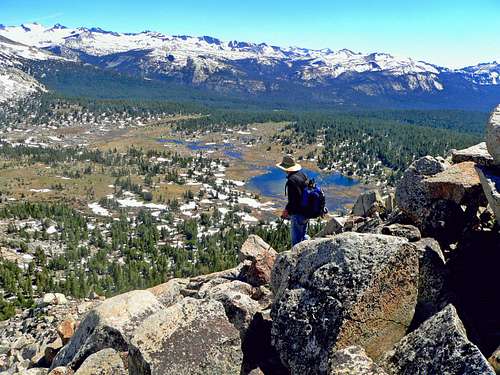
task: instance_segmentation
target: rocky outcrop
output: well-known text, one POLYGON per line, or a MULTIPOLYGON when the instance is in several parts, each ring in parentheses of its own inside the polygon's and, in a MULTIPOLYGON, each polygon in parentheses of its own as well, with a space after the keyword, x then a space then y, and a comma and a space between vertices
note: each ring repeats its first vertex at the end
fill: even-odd
POLYGON ((182 292, 187 286, 190 280, 186 279, 182 279, 177 278, 169 280, 165 283, 158 285, 148 289, 158 300, 161 303, 165 306, 168 307, 175 303, 179 302, 183 297, 182 292))
POLYGON ((236 281, 224 282, 210 288, 202 288, 200 291, 201 297, 215 300, 221 302, 225 309, 229 321, 244 335, 251 323, 255 314, 262 309, 262 307, 257 300, 252 298, 255 292, 252 286, 241 281, 235 280, 236 281))
POLYGON ((138 326, 132 339, 129 355, 129 372, 135 374, 221 374, 239 374, 243 357, 239 332, 227 319, 222 303, 212 300, 200 300, 187 297, 177 304, 157 312, 146 319, 138 326))
POLYGON ((80 373, 89 373, 87 369, 98 368, 100 361, 107 361, 112 367, 103 367, 110 373, 127 372, 141 374, 176 373, 222 374, 245 373, 261 368, 280 374, 284 374, 282 366, 275 352, 268 349, 266 353, 249 347, 257 342, 256 338, 271 341, 271 324, 262 318, 262 312, 270 307, 272 294, 266 286, 271 277, 271 271, 277 253, 258 236, 250 236, 239 253, 241 263, 234 268, 189 279, 174 279, 144 291, 133 291, 105 300, 89 312, 75 330, 76 322, 70 319, 62 321, 57 327, 59 346, 48 363, 54 371, 74 370, 80 373), (127 355, 126 365, 122 370, 117 359, 124 360, 127 355), (62 344, 61 338, 70 341, 57 353, 62 344))
POLYGON ((277 254, 275 250, 258 236, 254 235, 250 235, 241 248, 239 252, 239 261, 244 265, 239 278, 252 285, 257 286, 269 284, 271 277, 271 273, 277 254))
POLYGON ((465 149, 452 151, 452 161, 455 163, 469 162, 473 162, 479 165, 488 166, 493 165, 493 157, 489 153, 485 142, 483 142, 465 149))
POLYGON ((273 286, 276 296, 272 309, 273 324, 272 329, 273 341, 284 364, 288 366, 293 374, 327 374, 329 357, 332 351, 345 348, 352 345, 361 345, 374 360, 379 357, 396 342, 403 337, 412 319, 417 298, 418 260, 415 247, 402 238, 373 234, 343 233, 334 237, 303 242, 278 257, 273 274, 273 286))
POLYGON ((489 154, 493 157, 493 164, 499 166, 500 164, 500 105, 498 105, 492 113, 488 122, 486 129, 486 143, 489 154))
POLYGON ((425 179, 426 190, 431 200, 444 200, 451 201, 459 205, 470 207, 476 211, 479 205, 487 205, 484 196, 478 174, 476 171, 474 162, 462 162, 464 163, 455 164, 448 168, 444 171, 425 179))
POLYGON ((438 242, 431 238, 424 238, 414 244, 418 251, 419 263, 419 275, 417 304, 414 318, 412 325, 417 327, 424 321, 440 311, 449 302, 450 296, 448 288, 448 269, 446 268, 444 256, 438 242))
POLYGON ((477 166, 476 169, 479 175, 479 176, 483 190, 490 207, 495 215, 497 223, 500 225, 500 168, 495 169, 481 166, 477 166))
MULTIPOLYGON (((49 367, 51 361, 63 345, 57 328, 66 320, 77 320, 100 301, 94 300, 83 301, 65 297, 66 303, 62 304, 43 303, 42 297, 33 308, 28 309, 6 321, 0 322, 0 373, 5 372, 9 373, 22 372, 30 367, 49 367)), ((50 301, 55 300, 51 297, 50 301)))
POLYGON ((343 218, 339 217, 331 217, 325 225, 325 227, 318 233, 316 237, 318 238, 320 237, 324 237, 340 233, 343 231, 344 227, 345 221, 343 218))
POLYGON ((421 239, 421 234, 418 228, 412 225, 398 224, 393 224, 385 226, 381 229, 381 233, 383 234, 400 237, 403 237, 407 239, 411 242, 417 241, 421 239))
POLYGON ((469 341, 462 323, 453 305, 448 305, 446 308, 422 324, 418 329, 404 337, 398 344, 383 357, 380 363, 389 374, 402 375, 427 374, 445 374, 454 375, 471 374, 494 375, 493 370, 477 347, 469 341))
POLYGON ((76 327, 76 321, 72 318, 68 318, 61 322, 57 327, 57 332, 59 335, 64 345, 67 344, 73 335, 76 327))
POLYGON ((75 373, 75 375, 126 375, 128 372, 125 367, 123 361, 118 352, 111 348, 107 348, 97 352, 91 355, 86 359, 75 373))
POLYGON ((424 235, 436 238, 441 244, 448 244, 454 242, 460 235, 466 225, 475 225, 477 211, 479 206, 486 206, 486 200, 481 187, 480 181, 473 162, 464 162, 450 166, 436 159, 429 157, 425 157, 414 162, 407 170, 397 186, 396 195, 398 206, 411 221, 421 230, 424 235), (465 212, 462 207, 466 207, 465 212))
POLYGON ((384 212, 385 207, 382 198, 378 191, 368 191, 359 195, 353 207, 352 211, 352 215, 356 216, 367 217, 372 216, 376 213, 384 212))
POLYGON ((430 156, 426 156, 415 161, 405 172, 402 178, 397 185, 396 194, 396 201, 399 208, 405 212, 417 225, 421 225, 428 215, 430 203, 426 188, 423 182, 426 176, 431 176, 443 171, 448 167, 448 164, 441 160, 430 156))
POLYGON ((147 291, 132 291, 106 300, 86 316, 67 345, 57 355, 52 364, 52 368, 59 366, 68 366, 76 369, 90 355, 103 349, 110 348, 121 351, 127 351, 130 340, 137 326, 145 319, 156 312, 164 309, 164 307, 153 294, 147 291))
POLYGON ((328 375, 387 375, 385 371, 370 359, 362 348, 358 346, 351 346, 344 349, 334 352, 330 358, 329 363, 329 370, 328 375))
POLYGON ((39 305, 51 305, 49 304, 56 305, 64 305, 68 303, 68 301, 64 294, 58 293, 46 293, 38 302, 39 305))

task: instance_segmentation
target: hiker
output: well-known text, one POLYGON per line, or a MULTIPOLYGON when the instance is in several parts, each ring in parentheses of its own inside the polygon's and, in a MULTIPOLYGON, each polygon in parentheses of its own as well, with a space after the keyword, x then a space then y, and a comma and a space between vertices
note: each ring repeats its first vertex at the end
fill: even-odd
POLYGON ((291 232, 292 246, 309 238, 307 235, 307 229, 309 220, 306 214, 305 209, 302 204, 303 197, 303 192, 306 187, 308 182, 308 178, 301 170, 302 168, 300 164, 296 163, 292 156, 287 155, 283 157, 282 162, 277 164, 276 166, 287 173, 287 181, 285 187, 285 193, 288 197, 288 202, 280 217, 283 219, 290 219, 291 223, 291 232))

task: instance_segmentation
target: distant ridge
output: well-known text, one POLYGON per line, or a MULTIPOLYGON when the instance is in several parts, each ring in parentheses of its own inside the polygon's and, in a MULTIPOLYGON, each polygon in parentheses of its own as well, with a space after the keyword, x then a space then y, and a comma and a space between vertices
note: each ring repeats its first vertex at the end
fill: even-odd
POLYGON ((210 36, 195 37, 183 35, 173 36, 151 31, 136 33, 122 33, 104 30, 99 27, 68 28, 59 23, 49 28, 35 22, 18 26, 0 26, 0 35, 13 41, 50 52, 69 60, 144 79, 173 82, 187 86, 200 88, 224 94, 247 96, 262 99, 324 103, 337 106, 417 108, 456 108, 489 110, 500 98, 500 64, 493 62, 484 63, 459 69, 452 69, 405 57, 397 57, 387 53, 376 52, 364 54, 345 49, 334 51, 327 48, 319 50, 297 47, 283 47, 232 40, 227 42, 210 36))

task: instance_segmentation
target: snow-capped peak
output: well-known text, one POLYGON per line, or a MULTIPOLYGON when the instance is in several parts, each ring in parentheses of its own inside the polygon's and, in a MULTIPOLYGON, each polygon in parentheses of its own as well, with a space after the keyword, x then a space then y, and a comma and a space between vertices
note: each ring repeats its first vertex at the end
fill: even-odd
POLYGON ((187 61, 187 57, 195 58, 199 56, 216 60, 226 59, 230 60, 255 59, 268 64, 276 59, 285 60, 289 63, 311 59, 330 67, 331 73, 335 76, 338 72, 349 71, 384 70, 399 71, 395 68, 402 63, 401 72, 419 73, 425 71, 436 73, 436 67, 422 63, 413 63, 411 59, 397 59, 387 54, 375 54, 365 55, 346 49, 334 51, 328 48, 318 50, 296 47, 283 48, 262 43, 253 43, 237 41, 225 42, 210 36, 193 37, 184 35, 178 36, 170 36, 155 32, 149 31, 138 33, 120 33, 104 30, 98 27, 87 28, 83 27, 72 29, 58 24, 48 28, 38 24, 29 24, 18 26, 9 26, 0 30, 0 34, 8 38, 22 43, 40 48, 66 47, 73 50, 78 50, 94 56, 102 56, 134 50, 153 50, 152 55, 173 55, 177 62, 187 61))
POLYGON ((158 32, 146 31, 135 33, 127 33, 108 31, 98 27, 87 27, 71 28, 58 24, 51 27, 45 27, 35 22, 18 26, 0 26, 0 35, 20 43, 74 58, 89 56, 97 58, 106 68, 116 68, 127 61, 144 72, 158 72, 163 75, 180 74, 187 67, 194 70, 193 82, 201 82, 214 73, 225 69, 237 74, 246 61, 269 67, 275 66, 288 67, 288 77, 300 78, 306 85, 316 82, 324 82, 348 74, 378 73, 397 78, 405 76, 413 87, 422 87, 421 83, 432 89, 442 90, 443 85, 440 81, 440 74, 444 72, 456 73, 477 84, 500 84, 498 64, 483 64, 458 70, 448 69, 407 57, 400 57, 385 53, 375 52, 367 54, 352 51, 348 49, 332 50, 328 48, 318 49, 311 49, 299 47, 280 47, 263 43, 254 43, 242 41, 225 41, 209 36, 166 35, 158 32))

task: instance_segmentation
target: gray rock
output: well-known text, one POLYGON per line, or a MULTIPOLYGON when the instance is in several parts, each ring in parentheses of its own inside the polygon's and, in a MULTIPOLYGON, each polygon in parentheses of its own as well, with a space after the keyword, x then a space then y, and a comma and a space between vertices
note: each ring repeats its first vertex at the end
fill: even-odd
POLYGON ((486 143, 488 151, 494 160, 494 165, 500 165, 500 105, 498 105, 492 113, 488 122, 486 129, 486 143))
MULTIPOLYGON (((423 182, 425 176, 423 174, 419 173, 416 167, 418 160, 417 160, 407 169, 398 183, 396 190, 396 201, 399 208, 415 223, 420 226, 423 220, 428 214, 428 207, 430 204, 430 200, 428 196, 426 187, 423 182)), ((434 166, 441 166, 439 162, 435 161, 434 166)), ((425 163, 429 162, 428 161, 426 156, 425 163)))
POLYGON ((110 348, 104 349, 89 356, 82 364, 75 373, 75 375, 125 375, 129 373, 125 368, 123 361, 118 352, 113 349, 110 348))
POLYGON ((62 366, 60 366, 51 370, 48 375, 73 375, 74 373, 74 372, 71 368, 62 366))
POLYGON ((489 153, 486 146, 486 142, 483 142, 465 149, 459 150, 454 150, 452 153, 452 159, 453 163, 460 163, 468 161, 471 161, 477 164, 485 166, 489 166, 493 164, 493 157, 489 153))
POLYGON ((448 305, 443 310, 426 321, 416 330, 406 336, 391 350, 383 357, 379 363, 390 374, 400 375, 431 374, 461 375, 468 374, 494 375, 493 370, 477 347, 469 341, 462 323, 452 305, 448 305))
POLYGON ((39 349, 39 348, 38 344, 34 343, 32 343, 22 348, 21 353, 23 359, 27 359, 31 360, 37 353, 39 349))
POLYGON ((88 313, 77 329, 70 341, 57 355, 52 364, 52 368, 60 366, 68 366, 76 369, 90 355, 106 348, 113 348, 119 351, 127 351, 129 342, 134 330, 145 318, 154 313, 165 308, 150 291, 132 291, 106 300, 88 313))
POLYGON ((408 218, 419 228, 423 235, 435 238, 442 243, 453 243, 462 232, 465 226, 474 219, 478 206, 485 203, 485 197, 479 183, 479 179, 472 162, 466 162, 454 165, 448 168, 438 167, 442 165, 436 158, 432 169, 428 165, 430 158, 426 157, 422 167, 417 168, 421 159, 413 163, 405 172, 396 189, 396 199, 399 207, 408 218), (444 170, 431 176, 420 174, 419 170, 425 173, 435 172, 440 169, 444 170), (466 212, 461 208, 462 204, 467 206, 466 212))
POLYGON ((252 285, 236 280, 217 285, 207 290, 200 290, 200 296, 203 298, 208 298, 213 299, 222 303, 225 309, 226 314, 230 322, 244 335, 246 332, 256 312, 261 310, 260 303, 251 298, 254 292, 252 285))
POLYGON ((63 346, 63 344, 62 340, 58 335, 54 340, 47 344, 44 348, 44 359, 45 363, 51 364, 54 359, 63 346))
POLYGON ((446 267, 444 256, 438 242, 431 238, 425 238, 413 244, 417 247, 419 262, 419 272, 418 295, 417 303, 413 325, 417 326, 443 309, 449 301, 449 292, 447 288, 447 284, 449 273, 446 267))
POLYGON ((382 197, 383 202, 385 207, 386 212, 389 213, 393 212, 396 206, 395 195, 393 192, 390 193, 382 197))
POLYGON ((488 361, 495 371, 497 375, 500 374, 500 345, 495 351, 489 358, 488 361))
POLYGON ((440 199, 449 200, 461 205, 477 205, 485 203, 485 198, 481 188, 480 180, 474 162, 462 162, 464 163, 455 164, 448 168, 444 171, 425 179, 426 190, 431 199, 440 199))
POLYGON ((19 371, 19 374, 26 375, 47 375, 48 373, 48 369, 46 368, 32 368, 28 369, 25 369, 21 371, 19 371))
POLYGON ((3 355, 8 353, 10 349, 9 345, 5 344, 0 344, 0 355, 3 355))
POLYGON ((352 211, 352 215, 364 217, 368 217, 373 215, 377 212, 381 212, 385 209, 384 204, 380 195, 378 191, 369 191, 363 193, 359 195, 353 207, 352 211))
POLYGON ((172 279, 165 283, 155 286, 146 290, 150 292, 166 307, 168 307, 175 303, 179 302, 183 298, 182 291, 189 283, 189 279, 183 279, 175 278, 177 279, 172 279))
POLYGON ((496 218, 497 223, 500 225, 500 170, 496 170, 491 168, 478 166, 477 165, 476 169, 479 175, 480 181, 487 200, 489 205, 493 212, 496 218))
POLYGON ((415 169, 418 174, 426 176, 430 176, 434 175, 443 171, 449 167, 449 163, 448 163, 443 159, 439 157, 436 158, 428 155, 416 160, 412 165, 415 169))
POLYGON ((174 374, 178 375, 187 374, 221 375, 230 374, 239 374, 243 359, 239 331, 228 321, 222 304, 214 300, 202 300, 186 297, 180 302, 156 313, 143 321, 141 325, 137 327, 129 352, 129 372, 133 374, 174 374))
POLYGON ((46 293, 38 302, 39 305, 64 305, 68 303, 67 298, 63 295, 65 294, 57 293, 46 293))
POLYGON ((254 235, 250 235, 242 246, 239 252, 239 260, 244 265, 239 276, 242 280, 254 286, 266 285, 269 284, 271 277, 271 273, 277 254, 275 250, 258 236, 254 235))
POLYGON ((377 365, 369 358, 361 347, 357 346, 351 346, 344 349, 334 352, 330 358, 329 363, 329 370, 328 375, 386 375, 385 371, 377 365))
POLYGON ((325 374, 328 369, 328 357, 332 351, 355 345, 363 346, 371 358, 376 359, 403 337, 412 319, 417 298, 418 268, 417 250, 406 239, 382 235, 345 232, 334 237, 302 242, 290 251, 279 255, 273 273, 273 288, 276 292, 276 299, 272 308, 272 333, 274 345, 278 351, 283 363, 295 374, 325 374))
POLYGON ((382 234, 407 238, 411 242, 417 241, 421 239, 421 235, 420 230, 416 227, 412 225, 396 224, 392 224, 382 228, 382 234))
POLYGON ((316 236, 317 238, 322 237, 324 237, 337 234, 342 232, 343 231, 345 219, 344 218, 336 217, 331 217, 325 226, 316 236))

